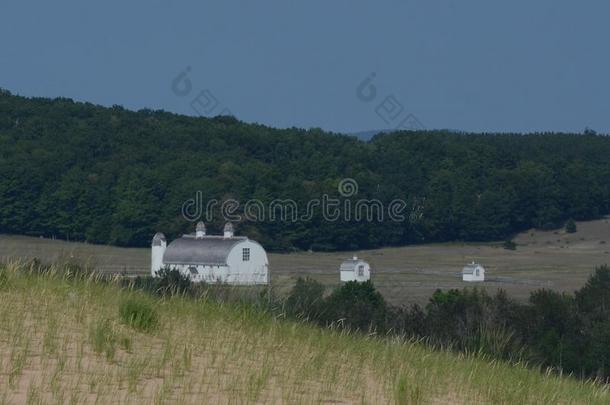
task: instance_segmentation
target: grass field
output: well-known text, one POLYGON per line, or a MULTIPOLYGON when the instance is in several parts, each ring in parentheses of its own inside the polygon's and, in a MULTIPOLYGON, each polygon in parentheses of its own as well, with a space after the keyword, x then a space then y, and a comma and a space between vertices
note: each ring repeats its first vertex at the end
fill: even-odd
POLYGON ((93 403, 330 403, 466 404, 487 403, 554 404, 559 403, 600 404, 610 402, 610 394, 605 386, 495 361, 486 360, 476 355, 458 355, 442 351, 432 351, 417 343, 405 342, 397 338, 376 338, 336 332, 274 318, 250 308, 179 297, 156 299, 139 292, 120 288, 114 283, 101 283, 94 277, 70 278, 58 271, 27 274, 16 264, 0 267, 0 403, 60 404, 93 403), (127 299, 156 309, 157 320, 150 329, 138 330, 125 323, 119 315, 119 309, 127 299))
MULTIPOLYGON (((503 287, 510 295, 519 299, 526 299, 532 290, 543 287, 564 291, 571 291, 581 287, 597 265, 610 264, 610 227, 609 218, 595 221, 577 223, 579 232, 567 235, 564 231, 529 231, 516 236, 517 251, 504 250, 501 243, 479 244, 433 244, 353 252, 269 254, 271 274, 273 286, 281 293, 287 291, 299 276, 308 275, 330 286, 338 284, 338 267, 343 260, 355 254, 370 262, 373 270, 372 277, 375 284, 388 300, 396 305, 414 302, 425 303, 435 289, 461 288, 466 285, 458 275, 463 265, 472 260, 478 261, 486 267, 488 279, 492 280, 481 285, 492 291, 503 287)), ((46 262, 74 259, 82 263, 88 263, 105 272, 147 273, 150 265, 150 249, 128 249, 18 236, 0 235, 0 258, 38 258, 46 262)))

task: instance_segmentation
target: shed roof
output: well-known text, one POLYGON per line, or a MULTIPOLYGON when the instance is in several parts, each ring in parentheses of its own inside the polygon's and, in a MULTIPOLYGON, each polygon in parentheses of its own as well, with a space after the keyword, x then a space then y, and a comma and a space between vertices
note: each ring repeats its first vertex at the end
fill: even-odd
POLYGON ((237 237, 225 238, 221 236, 213 235, 196 238, 192 235, 183 235, 182 237, 171 242, 167 248, 164 255, 164 263, 169 264, 217 265, 226 265, 228 256, 232 248, 240 242, 248 240, 247 237, 237 237))
POLYGON ((364 260, 360 259, 348 259, 343 262, 340 267, 340 271, 352 271, 356 269, 357 265, 362 264, 367 264, 364 260))
POLYGON ((470 263, 465 266, 462 271, 462 274, 474 274, 475 270, 478 268, 485 269, 480 264, 476 263, 470 263))

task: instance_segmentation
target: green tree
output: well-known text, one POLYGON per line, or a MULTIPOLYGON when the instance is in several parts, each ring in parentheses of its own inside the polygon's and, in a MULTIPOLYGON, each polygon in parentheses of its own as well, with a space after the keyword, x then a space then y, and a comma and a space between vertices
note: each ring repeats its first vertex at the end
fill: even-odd
POLYGON ((324 311, 324 286, 319 282, 309 277, 303 278, 299 277, 292 289, 287 298, 285 307, 288 314, 295 317, 312 321, 318 321, 322 318, 324 311))
POLYGON ((565 231, 568 233, 576 233, 577 231, 577 227, 575 222, 573 219, 569 219, 566 223, 565 227, 565 231))
POLYGON ((326 301, 326 309, 325 318, 327 322, 352 330, 370 331, 383 331, 386 324, 386 320, 387 306, 383 297, 375 288, 370 280, 362 283, 353 281, 347 283, 333 291, 326 301))

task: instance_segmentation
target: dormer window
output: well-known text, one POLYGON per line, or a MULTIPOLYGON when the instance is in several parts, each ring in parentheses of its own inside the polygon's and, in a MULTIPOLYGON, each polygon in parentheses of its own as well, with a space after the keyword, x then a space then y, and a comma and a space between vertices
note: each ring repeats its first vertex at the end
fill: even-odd
POLYGON ((242 251, 242 261, 249 261, 250 259, 250 248, 243 248, 242 251))

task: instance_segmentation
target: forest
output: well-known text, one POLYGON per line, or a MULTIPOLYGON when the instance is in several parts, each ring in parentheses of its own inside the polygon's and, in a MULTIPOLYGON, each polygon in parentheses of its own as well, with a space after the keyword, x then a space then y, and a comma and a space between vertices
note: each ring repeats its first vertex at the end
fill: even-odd
MULTIPOLYGON (((183 204, 200 193, 204 201, 255 200, 268 204, 277 199, 293 199, 299 206, 325 195, 335 198, 379 200, 385 204, 400 198, 418 215, 404 219, 325 221, 319 210, 310 218, 293 221, 265 218, 237 223, 237 233, 247 235, 273 251, 308 250, 318 251, 359 249, 429 242, 502 240, 531 227, 546 229, 561 227, 568 219, 581 220, 593 219, 610 213, 610 137, 586 129, 583 133, 475 134, 441 131, 405 131, 378 135, 368 142, 318 129, 275 129, 263 125, 246 123, 229 116, 205 118, 148 110, 130 111, 120 106, 106 107, 66 99, 26 98, 0 90, 0 233, 23 234, 122 246, 148 246, 154 233, 162 230, 170 239, 193 229, 193 223, 183 217, 183 204), (357 181, 357 194, 342 198, 336 187, 345 178, 357 181)), ((211 232, 219 231, 226 220, 218 212, 209 222, 211 232)))

